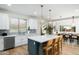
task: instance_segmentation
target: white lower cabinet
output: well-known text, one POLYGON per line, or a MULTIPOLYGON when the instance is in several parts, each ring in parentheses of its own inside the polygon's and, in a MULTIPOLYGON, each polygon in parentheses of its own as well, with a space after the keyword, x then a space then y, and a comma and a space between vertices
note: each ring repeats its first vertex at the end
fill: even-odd
POLYGON ((15 39, 15 47, 20 46, 26 44, 27 44, 27 37, 25 36, 16 36, 15 39))
MULTIPOLYGON (((27 44, 27 36, 21 36, 17 35, 19 36, 15 36, 15 47, 20 46, 26 44, 27 44)), ((4 39, 0 39, 0 51, 3 51, 4 49, 4 39)))
POLYGON ((2 39, 0 39, 0 51, 4 50, 4 40, 2 39))

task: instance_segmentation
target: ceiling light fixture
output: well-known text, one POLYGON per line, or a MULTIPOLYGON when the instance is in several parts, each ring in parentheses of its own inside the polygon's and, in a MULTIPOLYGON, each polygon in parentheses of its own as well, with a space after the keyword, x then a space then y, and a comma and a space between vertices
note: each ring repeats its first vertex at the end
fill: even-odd
POLYGON ((11 6, 13 4, 8 4, 8 6, 11 6))
POLYGON ((75 26, 74 21, 74 16, 72 16, 72 26, 75 26))
POLYGON ((36 11, 32 14, 37 15, 37 12, 36 11))
POLYGON ((49 9, 49 20, 51 20, 51 11, 53 10, 49 9))
POLYGON ((43 5, 41 5, 41 19, 43 19, 43 5))

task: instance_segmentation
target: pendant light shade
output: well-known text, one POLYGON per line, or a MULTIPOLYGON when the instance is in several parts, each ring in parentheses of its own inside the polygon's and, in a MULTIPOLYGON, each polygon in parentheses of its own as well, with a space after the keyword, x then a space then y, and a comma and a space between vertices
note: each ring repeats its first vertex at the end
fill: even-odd
POLYGON ((43 7, 45 6, 41 5, 41 23, 43 23, 44 22, 43 17, 43 7))
POLYGON ((72 16, 72 26, 75 26, 74 21, 74 16, 72 16))
POLYGON ((49 9, 49 20, 51 20, 51 11, 53 10, 49 9))
POLYGON ((74 16, 72 16, 73 21, 71 22, 74 22, 74 16))
POLYGON ((40 6, 43 7, 43 5, 40 6))

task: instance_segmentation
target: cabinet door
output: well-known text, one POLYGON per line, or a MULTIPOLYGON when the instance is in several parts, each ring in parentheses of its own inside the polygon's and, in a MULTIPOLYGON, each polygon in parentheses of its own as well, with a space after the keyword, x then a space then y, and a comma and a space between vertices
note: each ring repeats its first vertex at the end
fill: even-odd
POLYGON ((30 55, 38 55, 39 53, 38 54, 39 49, 38 51, 39 48, 38 43, 35 41, 28 39, 28 50, 30 55))
POLYGON ((15 39, 15 47, 22 45, 21 42, 22 44, 22 37, 20 36, 16 36, 15 39))
POLYGON ((27 36, 21 36, 23 35, 19 36, 21 35, 15 37, 15 47, 18 46, 23 45, 28 43, 27 40, 27 36))
POLYGON ((4 40, 4 50, 11 48, 14 48, 15 44, 15 37, 5 37, 4 40))
POLYGON ((3 39, 0 39, 0 50, 1 52, 4 48, 4 43, 3 39))
POLYGON ((0 13, 0 29, 9 29, 9 19, 8 14, 6 14, 0 13))
POLYGON ((22 42, 22 40, 21 36, 16 36, 15 39, 15 44, 18 43, 22 42))

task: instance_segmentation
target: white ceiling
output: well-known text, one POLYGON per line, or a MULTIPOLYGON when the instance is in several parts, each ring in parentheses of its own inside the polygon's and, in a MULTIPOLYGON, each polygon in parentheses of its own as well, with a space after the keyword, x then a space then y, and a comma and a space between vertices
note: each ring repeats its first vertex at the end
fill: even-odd
MULTIPOLYGON (((61 15, 63 19, 65 17, 79 16, 79 10, 78 12, 79 8, 79 4, 45 4, 43 8, 43 16, 46 18, 50 17, 47 15, 49 15, 49 11, 47 10, 52 9, 51 13, 51 17, 52 19, 56 19, 60 18, 61 15), (75 12, 75 10, 76 10, 76 11, 75 12)), ((13 4, 10 6, 9 6, 5 4, 0 4, 0 9, 4 10, 8 10, 8 11, 17 13, 30 16, 37 16, 37 17, 41 16, 41 9, 40 4, 13 4)))

